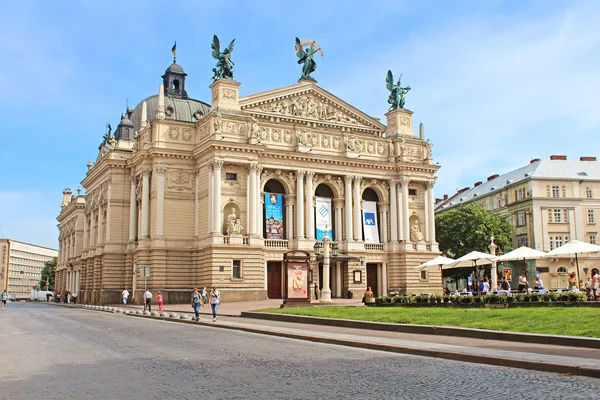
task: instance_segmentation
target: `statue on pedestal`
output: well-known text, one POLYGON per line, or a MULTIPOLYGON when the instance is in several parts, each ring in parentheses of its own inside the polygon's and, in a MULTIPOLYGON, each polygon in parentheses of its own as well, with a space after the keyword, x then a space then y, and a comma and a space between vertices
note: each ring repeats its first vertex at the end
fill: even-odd
POLYGON ((315 55, 318 51, 322 57, 323 53, 319 45, 314 41, 306 40, 300 41, 300 39, 296 37, 295 39, 296 43, 296 52, 299 59, 298 64, 303 64, 302 70, 302 74, 300 79, 310 80, 316 82, 316 80, 309 75, 316 70, 316 64, 313 59, 315 55), (304 46, 307 45, 311 45, 305 51, 304 46))
POLYGON ((411 242, 417 243, 423 241, 423 235, 420 230, 418 221, 416 219, 411 226, 410 237, 411 242))
POLYGON ((388 70, 386 81, 386 86, 390 93, 388 100, 388 103, 391 104, 389 111, 394 110, 400 108, 404 108, 405 102, 404 95, 408 93, 411 89, 410 85, 406 87, 401 87, 401 81, 402 73, 400 76, 397 83, 394 85, 393 75, 391 71, 392 70, 388 70))
POLYGON ((213 41, 211 45, 212 51, 212 55, 217 61, 216 68, 213 68, 213 80, 226 79, 233 80, 233 66, 234 64, 231 58, 231 54, 233 50, 235 39, 233 40, 227 48, 226 47, 222 53, 220 50, 220 42, 217 36, 215 34, 213 37, 213 41))
POLYGON ((230 235, 242 235, 244 229, 243 228, 241 224, 241 220, 237 217, 235 208, 231 208, 231 213, 228 215, 227 220, 227 234, 230 235))

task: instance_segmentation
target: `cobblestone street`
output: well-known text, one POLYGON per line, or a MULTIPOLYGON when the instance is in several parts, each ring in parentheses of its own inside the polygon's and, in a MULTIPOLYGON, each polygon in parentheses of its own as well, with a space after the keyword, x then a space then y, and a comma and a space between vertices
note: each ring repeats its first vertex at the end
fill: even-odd
POLYGON ((598 398, 600 387, 598 379, 538 372, 373 351, 266 336, 223 329, 132 317, 88 310, 49 306, 42 304, 9 303, 6 311, 0 312, 2 368, 0 399, 65 399, 74 398, 125 399, 215 399, 269 398, 288 399, 343 398, 462 399, 466 398, 503 399, 587 399, 598 398))

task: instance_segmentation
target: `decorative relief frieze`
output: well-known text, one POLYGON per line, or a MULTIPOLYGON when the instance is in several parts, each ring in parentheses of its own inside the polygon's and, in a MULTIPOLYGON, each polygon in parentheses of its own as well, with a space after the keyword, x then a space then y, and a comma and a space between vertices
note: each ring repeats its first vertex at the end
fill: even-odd
POLYGON ((191 190, 193 183, 193 173, 187 172, 180 170, 168 170, 167 173, 167 188, 172 190, 179 191, 191 190))
POLYGON ((184 141, 188 142, 191 140, 192 134, 191 129, 189 128, 184 128, 182 131, 182 132, 181 136, 184 141))

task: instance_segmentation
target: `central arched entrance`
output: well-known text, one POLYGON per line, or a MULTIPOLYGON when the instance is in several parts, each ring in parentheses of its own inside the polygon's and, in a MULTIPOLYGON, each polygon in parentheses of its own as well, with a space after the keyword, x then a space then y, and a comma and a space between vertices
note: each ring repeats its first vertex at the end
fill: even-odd
MULTIPOLYGON (((261 223, 263 236, 267 240, 284 240, 289 239, 286 234, 287 217, 284 211, 284 201, 283 197, 286 193, 285 189, 282 183, 276 179, 270 179, 265 184, 263 188, 264 194, 264 203, 262 219, 261 223)), ((267 261, 266 269, 267 269, 266 277, 267 295, 269 299, 277 299, 282 298, 283 288, 283 261, 267 261)))

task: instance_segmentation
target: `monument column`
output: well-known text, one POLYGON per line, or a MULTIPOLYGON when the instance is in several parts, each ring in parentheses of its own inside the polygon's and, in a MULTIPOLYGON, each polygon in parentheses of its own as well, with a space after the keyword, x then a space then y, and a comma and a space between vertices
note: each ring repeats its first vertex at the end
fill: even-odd
POLYGON ((155 172, 157 175, 157 190, 156 213, 156 231, 155 236, 161 238, 164 236, 164 175, 166 171, 166 167, 159 166, 155 168, 155 172))
POLYGON ((313 183, 314 171, 307 171, 306 174, 306 224, 306 236, 307 240, 315 240, 314 214, 314 210, 313 197, 314 199, 313 183))
POLYGON ((344 209, 345 213, 345 237, 347 241, 353 241, 353 233, 352 210, 352 184, 353 176, 344 176, 345 188, 345 205, 344 209))
POLYGON ((149 204, 150 200, 149 179, 151 171, 150 169, 144 169, 142 172, 143 179, 142 186, 142 200, 141 209, 142 213, 141 228, 141 238, 149 238, 149 219, 150 211, 149 204))
POLYGON ((410 180, 405 177, 401 179, 402 193, 402 212, 403 232, 404 242, 410 242, 410 235, 409 212, 409 204, 408 187, 410 180))
POLYGON ((134 242, 137 237, 137 216, 138 212, 137 207, 137 192, 136 177, 130 177, 131 186, 130 197, 130 214, 129 241, 134 242))
POLYGON ((390 184, 390 236, 391 242, 398 242, 398 212, 397 208, 398 204, 397 199, 397 188, 398 180, 392 179, 389 184, 390 184))
POLYGON ((298 170, 296 174, 296 230, 298 239, 305 239, 304 226, 304 176, 306 171, 302 170, 298 170))
POLYGON ((353 216, 354 230, 354 239, 358 241, 362 241, 362 230, 361 215, 362 207, 361 199, 360 186, 362 178, 358 176, 354 176, 354 194, 353 198, 354 204, 354 212, 353 216))
POLYGON ((322 241, 323 245, 323 283, 321 292, 321 296, 320 303, 327 303, 331 302, 330 276, 330 239, 326 230, 324 237, 322 241))
POLYGON ((213 212, 213 234, 222 235, 222 226, 221 203, 221 171, 224 161, 222 160, 214 160, 213 165, 213 194, 212 198, 213 212))

